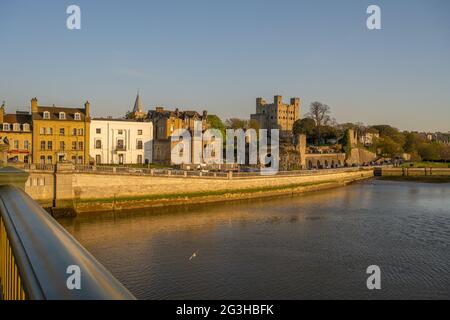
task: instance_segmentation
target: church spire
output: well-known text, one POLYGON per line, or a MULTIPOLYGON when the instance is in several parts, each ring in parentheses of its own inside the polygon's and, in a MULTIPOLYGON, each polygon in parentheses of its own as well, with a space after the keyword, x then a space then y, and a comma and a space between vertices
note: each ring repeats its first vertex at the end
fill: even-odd
POLYGON ((133 113, 141 113, 143 112, 141 98, 140 100, 139 90, 138 90, 134 106, 133 111, 133 113))

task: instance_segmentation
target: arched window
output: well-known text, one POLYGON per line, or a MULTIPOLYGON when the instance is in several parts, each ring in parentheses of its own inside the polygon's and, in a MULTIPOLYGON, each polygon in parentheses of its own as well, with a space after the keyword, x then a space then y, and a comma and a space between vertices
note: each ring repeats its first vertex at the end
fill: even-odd
POLYGON ((43 119, 50 119, 50 112, 46 111, 44 111, 43 114, 43 119))
POLYGON ((80 113, 75 113, 74 118, 74 120, 81 120, 81 117, 80 113))
POLYGON ((65 112, 59 112, 59 119, 61 120, 65 120, 66 119, 66 115, 65 112))

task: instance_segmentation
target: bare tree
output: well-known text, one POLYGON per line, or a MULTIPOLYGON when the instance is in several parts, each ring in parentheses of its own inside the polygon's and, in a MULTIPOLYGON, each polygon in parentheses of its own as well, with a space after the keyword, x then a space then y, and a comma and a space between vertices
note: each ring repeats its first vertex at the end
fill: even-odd
POLYGON ((306 117, 310 118, 314 120, 316 124, 316 142, 318 145, 321 135, 321 127, 328 125, 332 120, 330 116, 331 111, 329 106, 320 102, 315 101, 310 104, 310 108, 309 113, 306 114, 306 117))

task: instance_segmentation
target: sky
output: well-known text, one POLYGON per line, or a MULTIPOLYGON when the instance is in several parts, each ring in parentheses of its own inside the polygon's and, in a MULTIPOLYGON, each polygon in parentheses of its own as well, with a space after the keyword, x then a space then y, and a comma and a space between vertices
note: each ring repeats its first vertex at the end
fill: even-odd
POLYGON ((248 118, 255 110, 255 99, 260 96, 271 102, 276 94, 281 94, 286 102, 292 97, 301 97, 303 116, 312 101, 318 101, 330 105, 333 117, 339 122, 362 122, 368 125, 390 124, 403 130, 436 131, 450 132, 450 0, 295 0, 160 0, 125 1, 111 0, 56 0, 50 1, 0 0, 0 101, 5 100, 8 112, 29 109, 30 99, 36 95, 41 105, 80 107, 89 99, 94 116, 123 116, 132 106, 138 89, 146 109, 159 105, 171 108, 205 110, 224 119, 235 117, 248 118), (66 8, 73 3, 81 8, 81 30, 69 30, 66 26, 66 8), (381 30, 370 30, 366 27, 367 7, 373 3, 381 8, 381 30))

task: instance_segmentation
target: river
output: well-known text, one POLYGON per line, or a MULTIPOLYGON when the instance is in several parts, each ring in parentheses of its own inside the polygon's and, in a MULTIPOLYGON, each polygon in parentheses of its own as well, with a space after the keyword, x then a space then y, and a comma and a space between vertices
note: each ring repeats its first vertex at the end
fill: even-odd
POLYGON ((340 188, 299 196, 175 208, 163 208, 133 212, 86 214, 70 219, 60 219, 61 224, 71 233, 133 293, 141 299, 450 299, 450 184, 435 184, 371 180, 340 188), (381 268, 381 290, 368 290, 366 284, 366 268, 375 264, 381 268))

